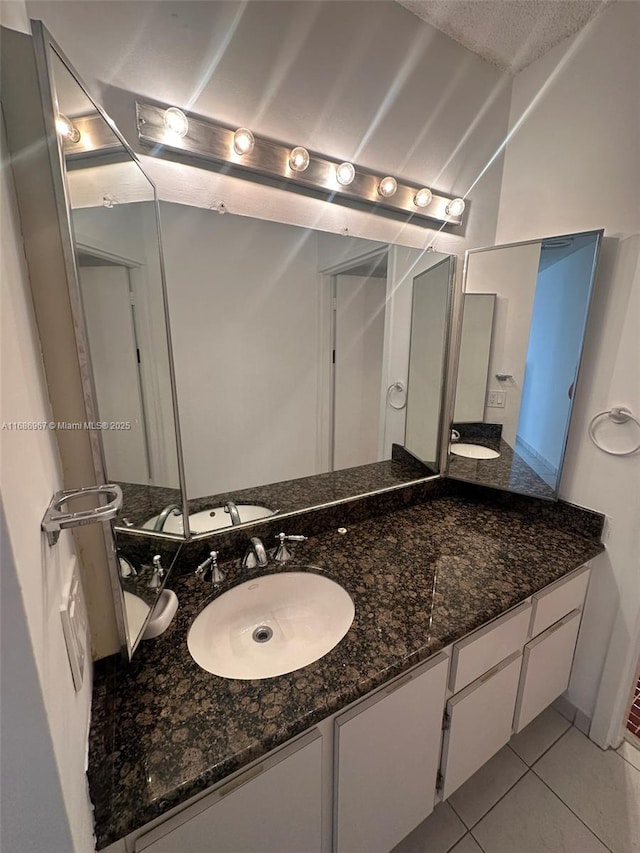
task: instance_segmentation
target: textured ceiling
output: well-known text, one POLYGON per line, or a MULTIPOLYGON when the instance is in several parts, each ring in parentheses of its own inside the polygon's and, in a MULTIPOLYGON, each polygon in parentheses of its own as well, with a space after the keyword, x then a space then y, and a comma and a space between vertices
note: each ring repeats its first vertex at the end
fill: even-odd
POLYGON ((600 10, 613 0, 396 0, 405 8, 498 68, 513 75, 541 56, 564 39, 577 32, 600 10))

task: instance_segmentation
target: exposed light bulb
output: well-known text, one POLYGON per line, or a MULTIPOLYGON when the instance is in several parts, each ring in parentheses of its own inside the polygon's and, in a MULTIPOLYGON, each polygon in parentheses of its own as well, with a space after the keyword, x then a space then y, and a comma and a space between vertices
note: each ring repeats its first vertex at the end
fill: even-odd
POLYGON ((81 134, 77 127, 63 114, 59 114, 55 121, 56 129, 58 133, 72 143, 80 142, 81 134))
POLYGON ((382 196, 386 198, 392 197, 397 191, 397 180, 391 176, 386 176, 379 182, 378 189, 378 193, 382 196))
POLYGON ((457 217, 461 216, 464 211, 465 207, 465 201, 461 198, 456 198, 450 201, 449 201, 445 208, 445 212, 447 216, 457 217))
POLYGON ((255 142, 252 132, 248 128, 241 127, 234 132, 233 139, 233 147, 236 154, 241 155, 247 154, 253 149, 255 142))
POLYGON ((346 186, 352 183, 355 177, 355 168, 350 162, 344 162, 336 167, 336 179, 339 184, 343 186, 346 186))
POLYGON ((165 110, 164 117, 164 124, 168 131, 181 138, 187 134, 189 126, 188 120, 185 114, 179 109, 175 107, 172 107, 165 110))
POLYGON ((310 160, 309 152, 303 147, 296 147, 290 152, 289 165, 292 170, 298 172, 302 172, 308 167, 310 160))
POLYGON ((416 206, 421 208, 426 207, 431 203, 433 197, 432 192, 429 188, 422 188, 415 194, 414 199, 414 203, 416 206))

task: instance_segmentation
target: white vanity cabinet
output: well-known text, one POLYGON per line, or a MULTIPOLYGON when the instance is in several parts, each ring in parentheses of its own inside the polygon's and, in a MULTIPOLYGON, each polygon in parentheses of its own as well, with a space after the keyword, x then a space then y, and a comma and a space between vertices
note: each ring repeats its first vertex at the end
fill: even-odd
POLYGON ((514 731, 519 731, 562 694, 568 685, 590 571, 584 565, 516 607, 338 713, 185 806, 135 832, 109 849, 117 853, 192 853, 388 853, 432 812, 436 795, 436 782, 442 799, 446 799, 508 742, 514 731))
POLYGON ((512 733, 520 731, 566 690, 569 682, 590 569, 584 566, 536 594, 527 601, 453 645, 449 686, 454 695, 447 701, 441 768, 441 795, 446 799, 509 741, 512 733))
POLYGON ((568 687, 590 572, 589 568, 585 566, 538 593, 532 597, 532 617, 530 633, 532 639, 525 645, 522 669, 514 719, 514 731, 519 732, 565 691, 568 687))
POLYGON ((448 657, 441 653, 334 719, 334 853, 387 853, 431 813, 434 804, 441 740, 441 722, 444 705, 448 668, 448 657))
POLYGON ((454 694, 447 702, 445 720, 441 772, 441 793, 445 800, 510 740, 519 681, 523 646, 527 639, 531 617, 531 606, 527 601, 453 645, 449 685, 454 694))
POLYGON ((281 853, 321 853, 322 783, 322 737, 316 729, 236 777, 135 840, 134 853, 240 853, 265 853, 272 850, 281 853))

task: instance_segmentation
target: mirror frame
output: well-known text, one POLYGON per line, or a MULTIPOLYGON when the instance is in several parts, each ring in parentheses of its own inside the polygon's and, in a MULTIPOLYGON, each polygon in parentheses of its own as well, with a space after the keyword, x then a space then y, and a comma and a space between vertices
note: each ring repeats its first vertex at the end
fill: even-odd
MULTIPOLYGON (((532 495, 538 500, 559 501, 560 486, 576 396, 575 391, 579 386, 581 367, 593 300, 598 266, 604 233, 604 229, 593 229, 587 231, 573 232, 566 234, 549 235, 539 238, 469 249, 465 251, 460 292, 460 303, 456 317, 457 322, 456 345, 454 354, 455 368, 449 389, 451 394, 450 404, 449 431, 453 429, 455 400, 460 359, 460 344, 462 331, 463 311, 469 267, 469 260, 472 255, 499 249, 513 248, 541 243, 550 239, 564 237, 578 237, 590 235, 595 236, 595 245, 583 333, 579 350, 574 393, 570 403, 564 437, 557 481, 553 496, 549 498, 539 495, 532 495)), ((447 458, 446 465, 442 468, 445 477, 514 494, 528 494, 524 492, 495 485, 453 476, 449 472, 448 441, 445 450, 447 458)))

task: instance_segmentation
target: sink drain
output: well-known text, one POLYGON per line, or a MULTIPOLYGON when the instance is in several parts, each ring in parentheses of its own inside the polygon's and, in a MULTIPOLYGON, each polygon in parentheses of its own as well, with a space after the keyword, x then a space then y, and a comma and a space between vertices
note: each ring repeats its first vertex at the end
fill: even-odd
POLYGON ((252 637, 255 642, 259 643, 263 643, 267 642, 272 638, 273 634, 273 630, 268 626, 263 625, 256 628, 253 632, 252 637))

